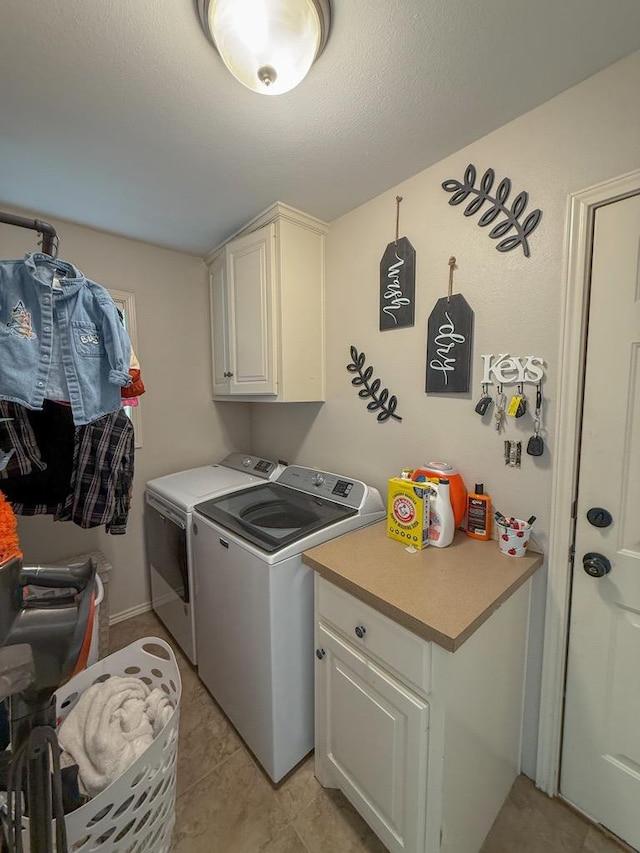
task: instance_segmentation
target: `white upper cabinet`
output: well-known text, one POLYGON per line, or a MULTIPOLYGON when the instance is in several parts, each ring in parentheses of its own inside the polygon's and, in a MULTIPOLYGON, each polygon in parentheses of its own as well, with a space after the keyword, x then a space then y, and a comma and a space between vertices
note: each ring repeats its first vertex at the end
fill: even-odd
POLYGON ((325 223, 278 203, 248 225, 240 235, 227 243, 209 259, 214 399, 289 402, 323 401, 325 397, 324 298, 324 237, 327 227, 325 223))
POLYGON ((252 233, 234 240, 225 247, 226 275, 227 319, 225 334, 228 340, 229 394, 277 394, 278 390, 274 351, 277 339, 277 329, 274 323, 274 308, 277 271, 274 267, 276 229, 273 223, 252 233))
POLYGON ((215 325, 217 319, 226 317, 226 286, 225 257, 222 253, 210 264, 210 310, 211 328, 216 332, 212 336, 213 382, 213 395, 229 393, 229 377, 227 326, 226 322, 220 322, 217 329, 215 325))

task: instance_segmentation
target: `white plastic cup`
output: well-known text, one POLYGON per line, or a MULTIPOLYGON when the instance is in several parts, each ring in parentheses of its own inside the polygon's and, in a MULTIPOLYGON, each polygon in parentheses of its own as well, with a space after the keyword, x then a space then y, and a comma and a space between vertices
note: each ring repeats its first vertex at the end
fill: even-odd
POLYGON ((521 557, 525 555, 528 547, 531 530, 531 526, 528 522, 518 519, 514 519, 509 523, 498 521, 498 539, 500 552, 511 557, 521 557))

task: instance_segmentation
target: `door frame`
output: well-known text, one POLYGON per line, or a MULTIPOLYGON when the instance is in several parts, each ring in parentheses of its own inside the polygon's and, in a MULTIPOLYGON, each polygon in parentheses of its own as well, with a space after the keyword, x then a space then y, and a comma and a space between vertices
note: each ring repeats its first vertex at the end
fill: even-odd
POLYGON ((612 179, 591 186, 569 197, 566 225, 567 246, 564 274, 564 292, 559 353, 558 406, 555 424, 554 452, 556 461, 553 472, 546 603, 536 775, 536 786, 550 796, 558 795, 563 719, 564 690, 569 629, 569 612, 572 570, 570 554, 574 536, 573 505, 576 495, 584 370, 588 316, 594 216, 598 207, 640 193, 640 168, 612 179))

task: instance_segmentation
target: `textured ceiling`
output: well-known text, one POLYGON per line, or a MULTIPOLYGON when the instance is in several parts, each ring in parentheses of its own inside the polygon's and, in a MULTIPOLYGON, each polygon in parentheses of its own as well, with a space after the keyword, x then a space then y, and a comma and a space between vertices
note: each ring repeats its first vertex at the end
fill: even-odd
POLYGON ((631 0, 332 0, 333 20, 329 43, 307 79, 293 92, 274 98, 254 94, 232 79, 200 29, 193 0, 2 0, 0 7, 0 202, 116 233, 202 255, 277 199, 327 220, 335 218, 640 47, 640 1, 631 0))

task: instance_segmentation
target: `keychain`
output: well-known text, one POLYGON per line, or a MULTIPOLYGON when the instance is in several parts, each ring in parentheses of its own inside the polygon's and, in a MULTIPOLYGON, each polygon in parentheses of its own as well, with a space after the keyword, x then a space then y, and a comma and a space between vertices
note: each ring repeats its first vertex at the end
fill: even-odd
POLYGON ((517 387, 517 394, 513 396, 510 402, 508 410, 508 415, 517 418, 521 417, 526 413, 527 404, 523 389, 523 385, 519 384, 517 387))
POLYGON ((537 456, 542 456, 544 451, 544 441, 540 434, 541 420, 542 397, 541 388, 541 383, 538 382, 536 394, 536 405, 534 419, 534 435, 529 438, 526 450, 528 455, 537 456))
POLYGON ((482 383, 482 394, 480 398, 475 407, 475 412, 482 416, 486 414, 493 401, 492 397, 488 394, 488 383, 482 383))
POLYGON ((502 390, 503 386, 499 384, 495 404, 495 410, 494 414, 495 422, 495 429, 499 432, 504 422, 505 416, 506 397, 502 390))

